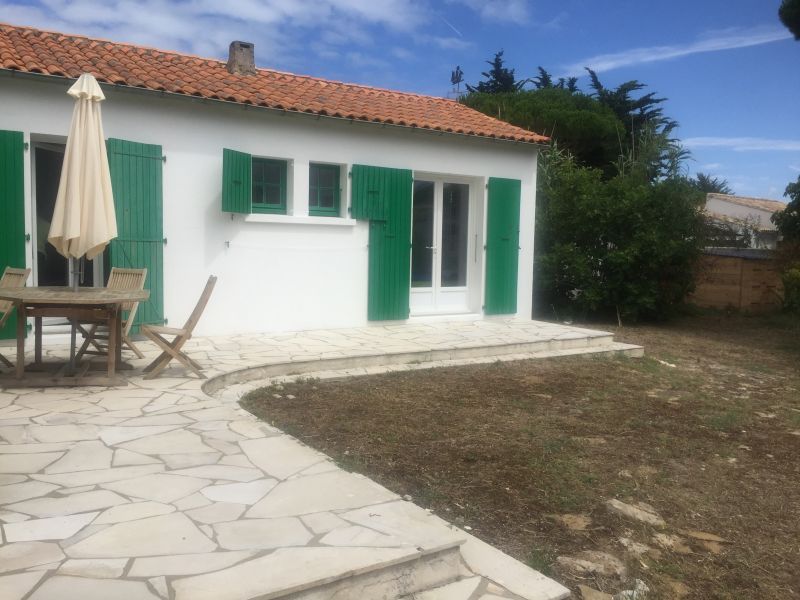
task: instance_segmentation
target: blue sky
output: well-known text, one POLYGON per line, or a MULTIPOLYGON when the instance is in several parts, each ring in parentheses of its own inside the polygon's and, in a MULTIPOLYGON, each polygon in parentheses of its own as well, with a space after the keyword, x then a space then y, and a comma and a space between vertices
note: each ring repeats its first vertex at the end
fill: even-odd
POLYGON ((213 0, 44 0, 33 2, 0 0, 0 21, 97 36, 209 56, 225 57, 230 40, 255 41, 258 66, 441 96, 450 92, 449 73, 460 64, 469 83, 478 82, 489 58, 500 48, 520 79, 535 75, 540 64, 556 75, 582 72, 583 65, 595 67, 607 88, 636 78, 667 99, 666 112, 681 124, 677 134, 694 154, 688 171, 704 171, 727 179, 737 194, 781 199, 786 184, 800 176, 800 46, 776 18, 780 0, 678 0, 663 2, 635 0, 213 0))

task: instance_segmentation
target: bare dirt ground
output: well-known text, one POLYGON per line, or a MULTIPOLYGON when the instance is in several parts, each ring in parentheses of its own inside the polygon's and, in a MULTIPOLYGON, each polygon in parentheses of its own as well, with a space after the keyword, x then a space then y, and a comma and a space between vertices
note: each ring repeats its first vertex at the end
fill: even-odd
POLYGON ((242 401, 245 408, 334 458, 346 468, 367 474, 399 494, 408 494, 417 502, 577 591, 580 584, 612 594, 630 588, 635 578, 644 581, 651 590, 647 598, 753 599, 800 598, 800 322, 785 317, 689 317, 661 326, 629 326, 615 332, 617 340, 645 345, 646 358, 579 357, 414 371, 330 381, 307 381, 254 391, 242 401), (621 560, 625 576, 582 572, 556 558, 580 556, 582 551, 603 551, 621 560), (650 525, 609 511, 607 500, 650 504, 667 525, 650 525))

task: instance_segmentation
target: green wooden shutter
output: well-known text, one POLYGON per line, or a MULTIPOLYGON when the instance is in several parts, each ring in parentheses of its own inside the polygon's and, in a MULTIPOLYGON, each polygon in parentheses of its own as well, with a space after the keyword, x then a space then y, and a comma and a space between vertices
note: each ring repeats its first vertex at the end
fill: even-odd
POLYGON ((140 303, 132 331, 137 332, 141 324, 164 324, 163 295, 163 220, 162 171, 163 163, 161 146, 139 143, 117 139, 108 139, 107 145, 117 221, 118 235, 109 245, 109 262, 111 266, 148 269, 145 287, 151 292, 148 302, 140 303))
POLYGON ((488 184, 487 238, 486 249, 486 281, 484 314, 513 314, 517 312, 517 292, 519 249, 521 181, 517 180, 496 178, 490 178, 488 184))
MULTIPOLYGON (((0 276, 5 267, 25 268, 25 258, 26 242, 25 238, 23 165, 24 155, 24 140, 22 131, 0 131, 0 276)), ((11 339, 16 337, 16 311, 14 311, 0 331, 0 339, 11 339)))
MULTIPOLYGON (((356 219, 387 219, 388 198, 385 192, 385 179, 394 169, 361 165, 355 164, 352 168, 351 216, 356 219)), ((408 173, 410 179, 410 171, 400 170, 404 173, 408 173)))
POLYGON ((369 237, 368 320, 395 320, 409 318, 410 274, 412 175, 410 170, 354 165, 352 169, 352 216, 359 219, 370 219, 369 237))
POLYGON ((252 212, 252 155, 228 149, 223 149, 223 174, 222 197, 222 211, 227 212, 248 214, 252 212))

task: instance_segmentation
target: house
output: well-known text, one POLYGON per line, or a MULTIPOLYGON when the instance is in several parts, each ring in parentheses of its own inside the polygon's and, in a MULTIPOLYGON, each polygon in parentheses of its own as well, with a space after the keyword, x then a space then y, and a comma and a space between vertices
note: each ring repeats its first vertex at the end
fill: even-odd
POLYGON ((784 210, 786 205, 779 201, 715 193, 708 193, 706 197, 706 212, 712 222, 731 231, 738 237, 744 235, 751 248, 775 249, 778 239, 778 233, 771 220, 771 216, 775 213, 784 210))
POLYGON ((538 149, 547 138, 488 117, 452 100, 333 81, 255 67, 252 43, 232 42, 228 61, 10 25, 0 25, 0 263, 32 267, 34 285, 66 285, 67 265, 46 242, 73 104, 65 91, 82 72, 90 72, 100 81, 107 99, 102 106, 119 232, 103 257, 85 268, 84 284, 100 285, 109 266, 147 267, 151 300, 139 309, 139 322, 180 322, 188 315, 209 273, 217 274, 220 283, 197 331, 207 334, 345 327, 448 316, 531 315, 534 212, 538 149))

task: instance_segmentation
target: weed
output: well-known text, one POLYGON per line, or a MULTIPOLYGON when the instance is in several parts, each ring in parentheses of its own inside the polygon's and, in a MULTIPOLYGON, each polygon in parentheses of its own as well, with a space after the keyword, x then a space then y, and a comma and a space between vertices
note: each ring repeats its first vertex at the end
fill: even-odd
POLYGON ((530 550, 527 562, 530 567, 539 572, 547 576, 553 576, 552 564, 555 562, 555 554, 552 550, 539 547, 535 547, 530 550))

